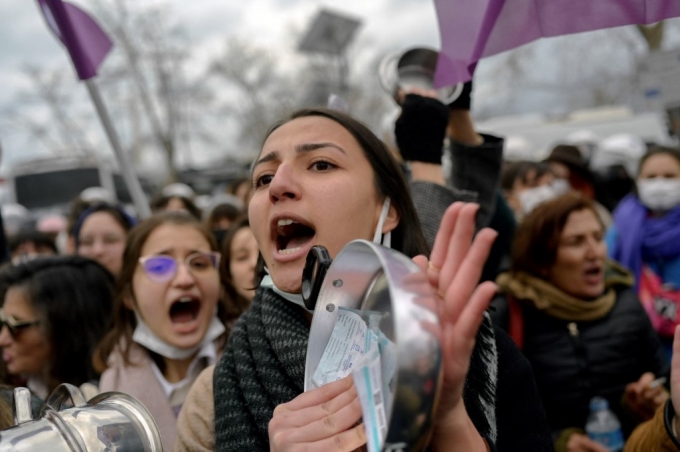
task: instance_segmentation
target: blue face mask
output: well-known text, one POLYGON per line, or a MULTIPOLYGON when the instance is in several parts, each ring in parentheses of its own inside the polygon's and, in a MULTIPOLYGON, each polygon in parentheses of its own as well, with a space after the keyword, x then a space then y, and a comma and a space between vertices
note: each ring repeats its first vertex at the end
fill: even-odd
MULTIPOLYGON (((390 248, 391 246, 391 232, 384 233, 383 235, 382 230, 388 214, 390 205, 390 199, 386 198, 384 202, 374 235, 373 240, 374 243, 390 248)), ((307 310, 303 300, 301 294, 293 294, 282 291, 276 287, 267 269, 265 268, 267 274, 260 283, 261 287, 270 289, 287 300, 301 307, 309 312, 313 312, 314 311, 307 310)))

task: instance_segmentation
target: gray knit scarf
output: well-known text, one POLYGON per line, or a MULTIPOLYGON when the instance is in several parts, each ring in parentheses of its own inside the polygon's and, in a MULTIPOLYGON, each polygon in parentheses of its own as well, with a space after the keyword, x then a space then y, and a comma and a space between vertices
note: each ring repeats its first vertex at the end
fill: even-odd
MULTIPOLYGON (((250 308, 235 324, 224 353, 214 373, 215 435, 216 451, 269 451, 268 424, 277 405, 288 402, 303 392, 303 384, 309 327, 301 309, 268 289, 259 289, 250 308)), ((495 404, 497 373, 497 357, 494 334, 490 321, 487 315, 478 335, 463 396, 470 418, 483 436, 495 442, 496 436, 495 404)))

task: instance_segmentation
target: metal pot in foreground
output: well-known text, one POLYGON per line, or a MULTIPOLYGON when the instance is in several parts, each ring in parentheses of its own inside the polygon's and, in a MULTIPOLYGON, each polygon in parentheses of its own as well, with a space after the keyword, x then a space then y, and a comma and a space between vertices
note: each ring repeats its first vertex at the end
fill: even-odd
POLYGON ((41 409, 38 419, 32 419, 30 391, 26 388, 16 388, 14 392, 15 400, 15 426, 0 432, 0 451, 16 452, 29 451, 73 452, 162 452, 163 448, 157 426, 147 409, 136 399, 126 394, 117 392, 109 392, 98 395, 86 402, 79 388, 69 384, 62 384, 52 392, 41 409))

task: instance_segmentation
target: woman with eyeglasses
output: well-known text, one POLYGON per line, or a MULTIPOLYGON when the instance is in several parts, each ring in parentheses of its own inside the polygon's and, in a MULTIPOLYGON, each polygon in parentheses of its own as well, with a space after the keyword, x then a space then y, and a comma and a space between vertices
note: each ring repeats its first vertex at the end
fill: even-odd
POLYGON ((120 391, 138 398, 149 410, 158 425, 165 450, 172 450, 176 437, 176 419, 191 385, 202 370, 215 363, 225 342, 225 328, 220 315, 225 314, 221 301, 222 290, 219 273, 220 256, 213 235, 195 218, 184 212, 164 212, 144 221, 129 233, 123 257, 123 265, 118 281, 113 311, 113 326, 98 346, 95 356, 95 365, 102 373, 100 391, 120 391))
POLYGON ((61 383, 69 383, 78 386, 88 383, 97 383, 99 374, 94 368, 91 361, 96 346, 107 330, 112 307, 114 282, 110 273, 99 264, 86 258, 75 256, 41 257, 0 271, 0 286, 4 295, 3 307, 0 311, 0 346, 2 350, 2 358, 10 376, 14 377, 15 383, 26 386, 42 400, 61 383))

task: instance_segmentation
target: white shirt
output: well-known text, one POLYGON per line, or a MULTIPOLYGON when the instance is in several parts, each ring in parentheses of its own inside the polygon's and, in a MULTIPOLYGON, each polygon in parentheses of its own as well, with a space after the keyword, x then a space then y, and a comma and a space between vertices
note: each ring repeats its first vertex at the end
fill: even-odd
POLYGON ((177 416, 187 394, 191 386, 199 374, 207 367, 216 363, 217 359, 217 352, 214 342, 208 342, 201 348, 193 359, 188 369, 186 377, 181 381, 174 383, 169 383, 153 360, 152 361, 152 368, 155 375, 161 385, 163 391, 170 403, 177 416))

